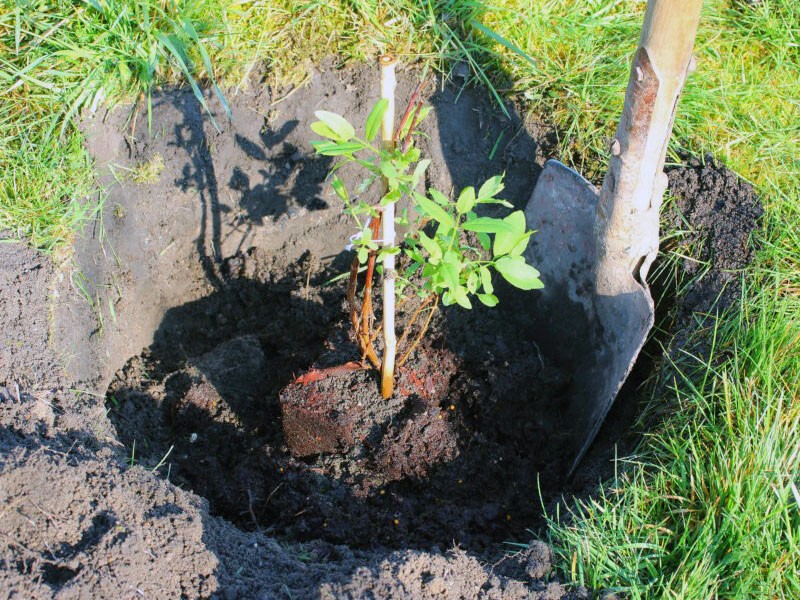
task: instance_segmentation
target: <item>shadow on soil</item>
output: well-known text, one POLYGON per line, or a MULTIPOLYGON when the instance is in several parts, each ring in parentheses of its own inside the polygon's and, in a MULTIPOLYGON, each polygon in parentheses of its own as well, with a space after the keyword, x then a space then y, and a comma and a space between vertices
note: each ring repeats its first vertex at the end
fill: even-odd
MULTIPOLYGON (((344 316, 343 284, 324 286, 331 277, 346 270, 349 257, 342 254, 332 260, 308 254, 292 264, 253 248, 224 258, 220 252, 222 219, 233 211, 240 214, 241 228, 256 227, 300 206, 310 210, 324 207, 321 191, 330 162, 307 157, 295 144, 299 129, 308 127, 294 118, 281 123, 264 120, 257 136, 235 134, 233 147, 248 158, 248 170, 228 164, 224 181, 209 152, 209 136, 196 109, 183 94, 174 106, 184 117, 174 128, 175 141, 189 156, 174 183, 183 191, 196 188, 203 210, 196 251, 215 293, 167 311, 148 350, 128 363, 117 375, 107 395, 110 416, 124 444, 143 465, 170 464, 170 479, 210 500, 212 511, 243 527, 294 540, 321 539, 354 547, 446 548, 457 542, 469 550, 483 551, 504 540, 525 538, 541 512, 540 487, 549 496, 560 487, 564 461, 558 399, 567 384, 566 375, 548 365, 544 354, 531 341, 533 334, 525 316, 526 296, 499 285, 503 301, 498 309, 447 310, 431 336, 434 346, 453 352, 459 368, 437 408, 451 433, 446 462, 427 465, 422 476, 384 477, 367 446, 340 456, 292 457, 283 438, 278 400, 279 390, 313 363, 344 316), (238 198, 235 207, 220 201, 232 193, 238 198)), ((433 93, 428 102, 439 108, 421 143, 433 160, 428 184, 447 191, 481 183, 494 174, 506 173, 505 197, 517 207, 525 206, 540 170, 542 140, 535 139, 510 105, 511 119, 506 119, 485 95, 447 85, 433 93)), ((376 425, 379 434, 400 426, 412 407, 401 405, 376 425)), ((409 440, 409 453, 428 425, 420 425, 409 440)))
POLYGON ((255 228, 284 216, 292 217, 302 210, 319 210, 329 207, 322 197, 324 181, 332 162, 330 157, 309 156, 286 138, 299 126, 296 119, 285 122, 276 130, 268 127, 241 129, 232 136, 235 152, 234 165, 225 164, 220 172, 212 153, 214 138, 208 131, 208 120, 192 93, 167 94, 156 100, 156 110, 161 102, 171 104, 172 112, 180 115, 180 121, 174 124, 170 143, 186 153, 187 158, 175 180, 175 186, 183 192, 196 191, 201 207, 200 231, 196 239, 196 250, 209 281, 217 288, 224 285, 218 269, 223 257, 223 217, 235 211, 242 243, 255 228), (220 200, 220 193, 226 194, 227 201, 220 200))
MULTIPOLYGON (((151 347, 122 370, 108 392, 110 416, 123 443, 143 466, 170 463, 170 479, 210 500, 212 511, 244 528, 298 541, 323 540, 359 548, 446 548, 455 542, 470 550, 484 551, 492 544, 524 536, 541 511, 537 488, 540 483, 548 490, 558 487, 561 462, 557 416, 542 407, 553 402, 564 383, 561 373, 546 370, 539 352, 518 352, 517 336, 525 334, 524 320, 514 319, 514 299, 506 296, 507 312, 493 321, 494 311, 476 315, 468 322, 447 318, 435 342, 450 347, 459 357, 460 368, 436 410, 448 429, 451 448, 428 448, 432 455, 451 457, 448 462, 425 465, 423 478, 409 474, 386 476, 368 444, 340 454, 294 458, 284 443, 278 394, 285 385, 314 362, 342 314, 342 291, 331 289, 312 301, 303 299, 303 264, 295 272, 270 283, 237 277, 228 280, 221 291, 167 312, 151 347)), ((415 416, 412 406, 401 402, 394 411, 377 421, 378 438, 415 416)), ((399 451, 410 454, 424 444, 425 422, 399 451)), ((330 273, 312 277, 311 286, 320 284, 330 273)), ((374 404, 381 404, 375 380, 374 404)))
MULTIPOLYGON (((371 108, 363 96, 353 108, 312 85, 314 102, 297 93, 284 120, 260 113, 235 135, 213 136, 189 93, 180 95, 173 107, 182 116, 173 133, 182 154, 173 161, 174 189, 197 192, 202 209, 199 234, 192 238, 202 273, 214 292, 166 311, 150 347, 119 371, 107 393, 109 415, 132 460, 166 475, 171 481, 208 499, 212 511, 246 531, 258 531, 288 542, 318 541, 364 549, 448 549, 455 543, 472 552, 496 554, 502 541, 529 539, 529 529, 540 523, 542 508, 572 490, 583 491, 611 472, 614 446, 634 417, 638 386, 654 363, 629 384, 581 473, 567 486, 562 475, 571 456, 565 454, 562 399, 571 377, 551 363, 546 348, 537 348, 527 311, 529 296, 500 285, 501 305, 496 309, 446 310, 430 336, 433 347, 451 352, 458 367, 447 393, 435 407, 453 445, 438 454, 449 459, 427 465, 422 475, 385 476, 368 444, 357 445, 352 451, 297 458, 287 450, 280 417, 279 392, 323 354, 344 318, 343 281, 330 287, 325 283, 348 268, 349 256, 337 253, 344 240, 290 240, 296 245, 317 241, 317 248, 296 259, 249 245, 249 234, 266 224, 281 224, 326 207, 322 187, 331 162, 308 156, 309 127, 315 109, 337 110, 356 123, 371 108), (230 228, 238 235, 238 243, 223 252, 230 228)), ((553 140, 549 130, 533 130, 512 110, 511 120, 501 116, 488 96, 446 85, 428 99, 437 109, 420 143, 432 162, 427 184, 447 192, 480 183, 492 175, 506 172, 506 198, 519 208, 526 204, 553 140)), ((414 413, 403 402, 376 423, 376 437, 402 426, 402 416, 414 413)), ((135 151, 146 157, 144 145, 135 151)), ((424 426, 412 434, 424 436, 424 426)))

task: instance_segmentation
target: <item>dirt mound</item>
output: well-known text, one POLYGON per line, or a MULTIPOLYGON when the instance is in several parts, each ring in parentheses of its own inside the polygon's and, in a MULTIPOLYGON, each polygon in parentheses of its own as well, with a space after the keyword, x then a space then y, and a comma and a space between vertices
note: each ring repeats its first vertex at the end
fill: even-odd
POLYGON ((681 264, 684 281, 691 281, 687 293, 681 299, 681 312, 707 313, 728 308, 741 296, 741 271, 751 262, 755 248, 751 241, 751 235, 758 227, 764 210, 753 187, 717 162, 710 155, 703 160, 689 157, 686 165, 668 170, 670 194, 677 199, 666 221, 670 230, 686 232, 676 242, 688 257, 681 264))

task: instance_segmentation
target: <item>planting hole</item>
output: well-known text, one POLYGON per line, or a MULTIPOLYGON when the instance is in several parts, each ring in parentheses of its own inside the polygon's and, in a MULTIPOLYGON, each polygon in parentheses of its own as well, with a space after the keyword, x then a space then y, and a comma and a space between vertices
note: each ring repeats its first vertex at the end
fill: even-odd
MULTIPOLYGON (((398 373, 396 395, 382 401, 375 371, 345 371, 307 383, 292 383, 300 376, 360 358, 348 334, 344 280, 330 281, 347 270, 352 256, 343 250, 353 228, 333 205, 337 200, 324 181, 330 163, 311 155, 313 110, 324 106, 359 124, 375 100, 368 70, 315 74, 308 86, 277 105, 267 93, 245 94, 232 103, 234 122, 222 133, 215 132, 185 92, 154 98, 151 134, 142 118, 131 146, 119 136, 124 118, 94 124, 94 153, 124 164, 142 164, 157 154, 165 163, 156 180, 115 187, 106 226, 116 261, 139 265, 120 278, 137 301, 121 299, 107 330, 115 372, 106 395, 109 415, 131 463, 141 465, 208 499, 213 512, 245 529, 299 541, 318 539, 359 548, 449 548, 454 543, 479 552, 506 540, 525 540, 540 521, 543 506, 610 471, 614 444, 631 420, 612 411, 612 434, 603 434, 586 470, 568 484, 563 477, 574 456, 567 438, 563 407, 571 377, 552 357, 565 349, 535 345, 529 295, 496 282, 500 304, 495 308, 439 309, 428 336, 398 373)), ((427 177, 438 190, 460 189, 505 171, 508 186, 503 196, 520 209, 527 202, 544 159, 552 150, 552 132, 514 116, 510 122, 486 96, 445 85, 428 98, 436 111, 425 131, 423 154, 434 159, 427 177)), ((400 85, 399 98, 417 83, 409 79, 400 85)))

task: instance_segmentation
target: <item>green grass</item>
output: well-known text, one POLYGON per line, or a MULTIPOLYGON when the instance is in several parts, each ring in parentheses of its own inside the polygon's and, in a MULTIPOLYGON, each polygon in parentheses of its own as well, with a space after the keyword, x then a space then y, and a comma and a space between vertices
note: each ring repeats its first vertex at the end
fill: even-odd
POLYGON ((687 354, 677 359, 677 374, 657 406, 663 417, 658 429, 647 434, 639 455, 620 460, 618 475, 604 486, 596 498, 579 502, 566 519, 551 515, 551 537, 567 576, 593 587, 618 589, 633 598, 800 598, 800 500, 798 468, 800 453, 800 417, 796 395, 800 380, 796 348, 800 335, 799 304, 772 289, 764 291, 760 283, 746 295, 750 300, 738 316, 713 322, 702 335, 715 342, 713 357, 707 363, 687 354))
POLYGON ((63 146, 53 146, 36 137, 21 137, 19 146, 11 148, 4 158, 12 167, 0 169, 0 229, 12 231, 42 249, 49 250, 64 246, 72 237, 76 228, 93 214, 97 204, 86 197, 92 192, 93 171, 91 163, 81 149, 81 137, 71 133, 63 146))
MULTIPOLYGON (((597 495, 551 517, 550 538, 561 559, 559 568, 566 577, 597 588, 621 589, 633 597, 696 598, 800 598, 800 493, 800 437, 798 431, 800 244, 800 11, 794 0, 764 0, 752 9, 737 0, 706 0, 696 47, 698 69, 689 79, 678 110, 671 150, 713 154, 758 187, 767 210, 757 261, 746 273, 742 310, 710 322, 707 334, 715 340, 714 357, 708 365, 687 354, 676 358, 676 376, 650 404, 649 414, 661 414, 658 429, 649 432, 636 455, 619 461, 617 477, 599 487, 597 495)), ((528 111, 557 125, 560 158, 596 180, 601 176, 609 142, 618 117, 645 4, 631 0, 333 0, 93 0, 85 2, 0 0, 0 227, 11 229, 45 251, 64 247, 92 210, 93 172, 71 117, 100 105, 136 98, 145 108, 152 85, 179 82, 248 86, 259 62, 267 65, 267 83, 299 82, 305 75, 304 66, 333 53, 347 60, 369 60, 386 50, 447 72, 459 60, 467 60, 477 81, 521 98, 528 111)))

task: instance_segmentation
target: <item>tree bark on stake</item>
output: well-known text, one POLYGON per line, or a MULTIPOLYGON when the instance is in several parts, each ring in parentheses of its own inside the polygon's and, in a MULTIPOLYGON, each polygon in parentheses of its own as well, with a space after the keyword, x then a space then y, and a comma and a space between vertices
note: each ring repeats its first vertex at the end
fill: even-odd
MULTIPOLYGON (((383 261, 383 325, 384 353, 381 374, 381 394, 385 400, 393 395, 396 348, 397 344, 395 329, 395 254, 385 254, 383 261)), ((387 100, 388 105, 383 117, 381 128, 382 143, 383 149, 394 149, 393 133, 395 105, 394 99, 396 82, 394 57, 384 54, 380 59, 381 74, 380 78, 381 98, 387 100)), ((394 202, 389 202, 382 210, 382 243, 385 249, 393 249, 395 241, 395 219, 394 202)), ((388 184, 384 178, 382 193, 388 192, 388 184)))

